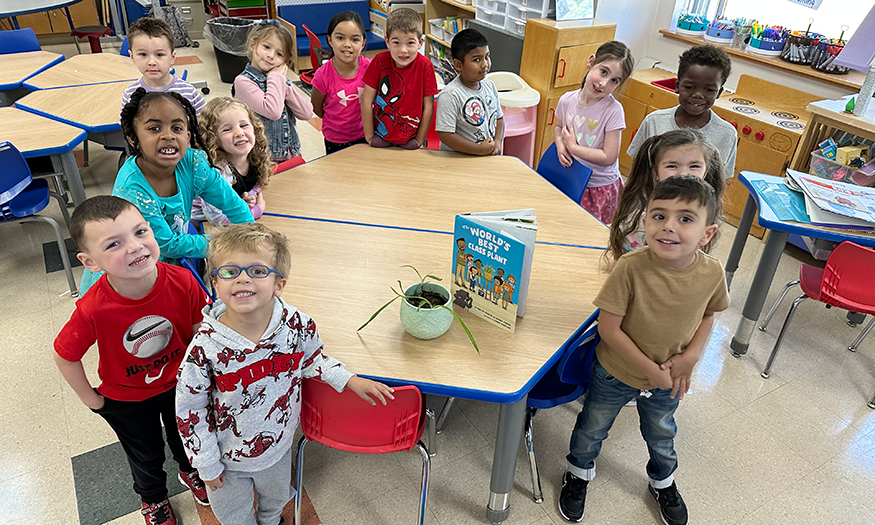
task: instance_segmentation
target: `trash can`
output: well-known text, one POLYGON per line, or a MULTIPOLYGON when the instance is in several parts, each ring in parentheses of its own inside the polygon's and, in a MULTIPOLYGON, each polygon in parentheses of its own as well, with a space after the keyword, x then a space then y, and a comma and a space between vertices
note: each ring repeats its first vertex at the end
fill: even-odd
POLYGON ((241 73, 249 61, 246 55, 246 48, 247 38, 250 30, 260 22, 256 20, 251 20, 233 17, 218 17, 207 20, 204 30, 204 35, 213 45, 221 80, 225 83, 233 83, 235 77, 241 73))

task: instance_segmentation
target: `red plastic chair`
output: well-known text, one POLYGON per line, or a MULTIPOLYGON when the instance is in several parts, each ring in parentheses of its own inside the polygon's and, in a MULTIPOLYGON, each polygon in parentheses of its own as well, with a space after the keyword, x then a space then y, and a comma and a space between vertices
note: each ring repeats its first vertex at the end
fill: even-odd
POLYGON ((394 400, 389 400, 387 405, 369 405, 354 392, 348 389, 338 394, 330 385, 314 378, 304 380, 302 385, 301 426, 304 435, 299 442, 296 473, 295 524, 301 523, 301 502, 304 447, 308 441, 315 441, 335 449, 351 452, 371 454, 411 451, 418 446, 422 460, 422 485, 418 519, 420 525, 424 525, 427 501, 430 467, 430 459, 428 450, 421 440, 426 420, 423 396, 415 386, 394 387, 394 400))
POLYGON ((300 165, 305 164, 306 161, 299 155, 273 166, 273 174, 280 173, 300 165))
POLYGON ((312 69, 303 71, 299 75, 300 80, 308 85, 312 85, 312 80, 316 70, 325 62, 331 58, 331 52, 323 48, 319 39, 305 24, 301 24, 307 35, 310 47, 310 56, 312 69))
MULTIPOLYGON (((795 300, 788 313, 766 365, 761 375, 764 379, 769 377, 771 368, 790 322, 799 304, 810 298, 824 303, 829 307, 836 307, 875 316, 875 288, 866 285, 875 269, 875 250, 846 241, 838 245, 829 256, 824 269, 802 264, 800 268, 800 276, 799 280, 788 283, 769 313, 760 329, 764 331, 779 304, 792 286, 799 284, 804 293, 795 300)), ((855 350, 860 341, 868 333, 866 329, 849 349, 855 350)), ((869 405, 875 408, 875 396, 869 405)))

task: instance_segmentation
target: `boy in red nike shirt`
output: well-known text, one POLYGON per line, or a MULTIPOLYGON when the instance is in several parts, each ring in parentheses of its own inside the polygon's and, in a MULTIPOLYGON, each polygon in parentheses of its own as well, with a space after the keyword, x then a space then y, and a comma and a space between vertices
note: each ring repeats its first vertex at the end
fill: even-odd
POLYGON ((201 321, 206 298, 193 276, 183 268, 158 262, 159 248, 149 224, 133 204, 116 196, 96 196, 80 204, 73 213, 70 228, 73 240, 81 251, 77 256, 86 268, 95 272, 106 271, 89 292, 79 300, 71 317, 54 341, 55 361, 64 378, 86 406, 104 418, 116 433, 128 458, 134 481, 134 489, 142 498, 142 511, 147 525, 176 525, 177 521, 169 502, 164 469, 164 442, 161 425, 163 419, 169 447, 179 466, 179 480, 190 488, 199 504, 209 505, 205 486, 187 459, 175 422, 175 395, 176 377, 187 346, 201 321), (80 359, 96 341, 99 354, 98 373, 102 384, 94 390, 86 375, 80 359))

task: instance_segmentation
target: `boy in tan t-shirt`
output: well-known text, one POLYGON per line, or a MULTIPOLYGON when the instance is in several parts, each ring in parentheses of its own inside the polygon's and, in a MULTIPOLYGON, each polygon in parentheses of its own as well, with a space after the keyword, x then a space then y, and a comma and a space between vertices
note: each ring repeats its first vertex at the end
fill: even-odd
POLYGON ((674 413, 690 384, 692 371, 710 335, 714 313, 728 308, 729 300, 722 267, 716 259, 700 251, 716 233, 716 199, 712 187, 694 176, 674 176, 659 183, 652 193, 644 220, 647 245, 620 258, 594 302, 600 308, 599 333, 602 338, 596 350, 590 387, 572 435, 559 501, 560 512, 566 520, 578 522, 583 518, 587 483, 595 477, 595 460, 617 414, 628 401, 637 397, 642 436, 647 442, 650 458, 646 468, 650 481, 650 492, 659 504, 662 521, 668 525, 682 525, 688 522, 687 510, 672 477, 678 463, 673 442, 676 432, 674 413))

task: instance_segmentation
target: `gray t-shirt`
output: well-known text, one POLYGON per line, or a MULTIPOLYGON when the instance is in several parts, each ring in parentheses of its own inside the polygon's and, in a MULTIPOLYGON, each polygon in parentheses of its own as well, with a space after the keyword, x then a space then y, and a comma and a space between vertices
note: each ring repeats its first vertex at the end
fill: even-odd
MULTIPOLYGON (((738 136, 735 128, 717 115, 714 111, 709 109, 711 117, 708 123, 704 126, 700 130, 717 149, 724 164, 726 179, 734 177, 738 136)), ((675 120, 675 113, 679 106, 655 111, 647 115, 632 140, 627 150, 628 155, 635 158, 641 146, 648 138, 671 131, 680 129, 675 120)))
MULTIPOLYGON (((488 138, 495 138, 497 120, 503 117, 497 89, 491 80, 485 79, 481 81, 479 90, 472 90, 463 85, 457 75, 441 92, 436 103, 436 131, 456 133, 465 138, 479 144, 488 138)), ((442 149, 447 149, 442 143, 442 149)))

